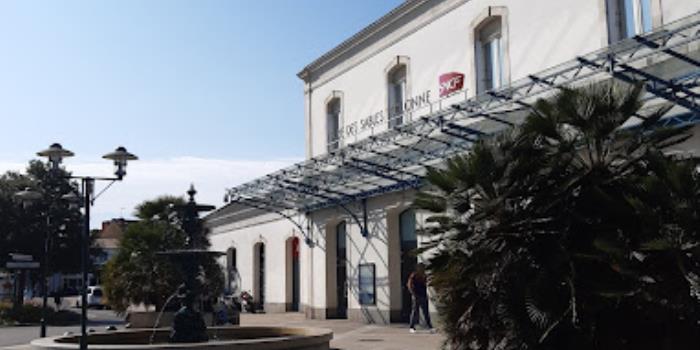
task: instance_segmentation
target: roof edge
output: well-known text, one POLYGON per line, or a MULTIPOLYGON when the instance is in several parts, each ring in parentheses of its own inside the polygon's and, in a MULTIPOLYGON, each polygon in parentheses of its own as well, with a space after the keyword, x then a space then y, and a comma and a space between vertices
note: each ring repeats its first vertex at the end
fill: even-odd
POLYGON ((419 6, 432 0, 407 0, 358 32, 353 35, 319 57, 304 67, 296 76, 307 82, 312 72, 326 65, 338 56, 356 47, 360 44, 374 35, 380 30, 396 20, 406 15, 419 6))

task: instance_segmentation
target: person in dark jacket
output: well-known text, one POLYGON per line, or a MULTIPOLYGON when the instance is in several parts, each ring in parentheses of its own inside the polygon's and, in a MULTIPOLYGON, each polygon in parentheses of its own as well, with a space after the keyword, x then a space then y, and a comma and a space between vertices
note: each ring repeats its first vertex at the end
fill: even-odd
POLYGON ((425 265, 421 263, 418 263, 414 272, 410 274, 407 282, 407 286, 412 296, 412 311, 410 317, 410 323, 409 328, 411 333, 416 333, 415 326, 419 321, 419 308, 422 312, 427 326, 431 333, 434 332, 429 312, 427 290, 427 277, 425 273, 425 265))
POLYGON ((57 291, 56 291, 54 295, 54 301, 55 307, 57 311, 61 309, 61 305, 62 301, 61 292, 57 291))

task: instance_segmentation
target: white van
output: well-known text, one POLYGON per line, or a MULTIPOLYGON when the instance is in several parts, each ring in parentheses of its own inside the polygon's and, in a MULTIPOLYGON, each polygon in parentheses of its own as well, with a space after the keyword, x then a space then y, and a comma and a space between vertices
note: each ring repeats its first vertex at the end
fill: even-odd
MULTIPOLYGON (((87 286, 87 308, 93 307, 104 308, 105 306, 102 301, 103 299, 103 292, 100 286, 87 286)), ((80 297, 76 302, 76 306, 80 308, 80 297)))

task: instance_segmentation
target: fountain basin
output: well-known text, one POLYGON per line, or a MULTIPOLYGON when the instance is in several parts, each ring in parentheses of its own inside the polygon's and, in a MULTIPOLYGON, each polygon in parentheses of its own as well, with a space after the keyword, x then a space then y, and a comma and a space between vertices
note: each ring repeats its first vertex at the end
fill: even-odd
MULTIPOLYGON (((247 350, 279 350, 283 349, 304 350, 329 350, 329 341, 333 338, 331 330, 318 328, 278 327, 246 326, 235 326, 233 327, 211 327, 207 329, 210 341, 200 343, 168 343, 168 337, 171 329, 161 328, 156 330, 153 344, 149 344, 149 340, 154 331, 150 329, 130 330, 88 334, 89 349, 102 350, 145 350, 168 349, 247 350)), ((79 349, 80 335, 70 335, 37 339, 31 342, 32 349, 43 350, 56 350, 79 349)))
MULTIPOLYGON (((132 329, 147 328, 152 330, 156 325, 156 321, 160 313, 153 311, 134 311, 128 313, 127 321, 132 329)), ((165 311, 162 315, 157 326, 160 328, 163 327, 169 327, 172 325, 175 311, 165 311)), ((202 315, 204 320, 207 325, 212 325, 212 313, 208 312, 202 315)), ((239 325, 239 321, 235 316, 231 323, 233 325, 239 325)))

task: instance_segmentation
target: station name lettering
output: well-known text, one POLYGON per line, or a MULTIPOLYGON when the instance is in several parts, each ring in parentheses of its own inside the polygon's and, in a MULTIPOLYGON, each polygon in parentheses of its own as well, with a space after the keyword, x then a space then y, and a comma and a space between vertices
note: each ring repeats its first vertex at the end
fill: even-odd
POLYGON ((388 121, 388 117, 396 118, 431 104, 431 90, 426 90, 420 94, 406 99, 402 105, 392 106, 387 110, 382 110, 372 114, 362 119, 350 123, 338 129, 338 135, 339 139, 355 136, 368 131, 376 127, 384 124, 388 121))

